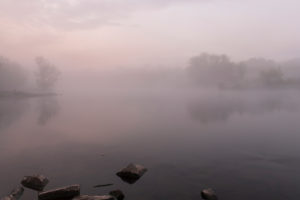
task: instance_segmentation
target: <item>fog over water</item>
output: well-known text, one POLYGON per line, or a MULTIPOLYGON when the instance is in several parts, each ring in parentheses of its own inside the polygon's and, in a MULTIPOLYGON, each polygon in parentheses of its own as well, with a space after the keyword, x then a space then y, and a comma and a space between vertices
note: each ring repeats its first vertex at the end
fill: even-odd
MULTIPOLYGON (((0 0, 0 7, 0 198, 7 196, 12 189, 20 184, 22 177, 26 175, 43 174, 51 180, 45 190, 73 184, 81 184, 81 194, 104 195, 115 189, 121 189, 127 198, 132 200, 201 199, 201 191, 206 188, 213 188, 220 199, 242 200, 298 200, 300 195, 300 100, 300 47, 299 0, 280 1, 276 0, 191 0, 187 1, 177 0, 112 0, 108 1, 86 0, 30 0, 26 1, 0 0), (130 163, 143 164, 148 170, 143 177, 132 185, 121 180, 115 173, 130 163), (93 186, 112 183, 112 186, 97 188, 93 186)), ((21 199, 37 199, 37 192, 27 189, 21 199)))
MULTIPOLYGON (((77 183, 82 184, 82 194, 105 194, 113 188, 121 188, 126 194, 127 198, 138 199, 142 196, 147 199, 167 198, 186 199, 200 198, 200 188, 213 187, 223 199, 242 199, 298 199, 298 183, 300 178, 297 174, 300 165, 299 144, 299 94, 297 89, 270 89, 230 90, 191 88, 123 87, 105 88, 84 91, 64 90, 63 94, 55 97, 43 97, 19 100, 14 100, 5 98, 0 100, 1 140, 2 177, 0 182, 2 197, 19 182, 20 178, 25 174, 43 173, 47 175, 51 181, 48 188, 77 183), (135 185, 128 185, 115 176, 115 172, 130 162, 142 163, 150 169, 135 185), (115 183, 113 187, 94 189, 95 184, 115 183)), ((28 190, 23 198, 32 198, 37 194, 28 190)))
MULTIPOLYGON (((213 187, 222 199, 297 199, 299 195, 299 173, 300 162, 298 141, 300 128, 299 75, 296 60, 285 62, 277 62, 261 58, 238 62, 231 61, 228 56, 204 53, 190 59, 184 68, 154 68, 148 69, 128 68, 119 69, 67 70, 44 58, 43 64, 37 62, 34 71, 28 70, 15 62, 5 58, 1 61, 2 73, 15 78, 3 79, 0 101, 0 156, 3 161, 0 168, 2 172, 0 196, 5 196, 20 180, 21 176, 40 173, 47 175, 51 181, 48 188, 52 188, 77 183, 81 184, 82 194, 106 194, 113 188, 121 188, 126 194, 126 198, 135 199, 142 197, 148 199, 200 199, 201 188, 213 187), (121 168, 131 162, 146 165, 149 170, 137 183, 130 185, 120 180, 115 174, 121 168), (94 185, 112 183, 113 187, 93 189, 94 185), (38 96, 49 92, 57 92, 55 96, 38 96), (14 91, 9 87, 15 83, 14 91), (22 69, 24 73, 18 73, 22 69), (18 80, 23 81, 20 85, 18 80)), ((36 193, 26 189, 23 199, 35 198, 36 193)))

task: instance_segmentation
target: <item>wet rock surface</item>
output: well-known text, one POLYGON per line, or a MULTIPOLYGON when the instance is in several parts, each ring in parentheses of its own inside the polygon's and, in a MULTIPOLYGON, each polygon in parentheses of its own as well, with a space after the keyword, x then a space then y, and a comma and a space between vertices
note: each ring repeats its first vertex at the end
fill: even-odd
POLYGON ((110 195, 96 196, 83 195, 76 197, 71 200, 114 200, 116 199, 112 196, 110 195))
POLYGON ((131 184, 135 183, 136 181, 142 177, 147 170, 148 169, 141 165, 133 164, 132 163, 127 166, 127 167, 123 169, 119 172, 118 171, 116 175, 118 176, 124 181, 131 184))
POLYGON ((23 195, 24 191, 24 188, 19 186, 20 187, 17 187, 13 190, 12 191, 8 196, 1 198, 1 200, 16 200, 21 199, 19 198, 23 195))
POLYGON ((201 195, 203 199, 210 200, 216 200, 218 199, 216 194, 214 190, 210 188, 202 190, 201 195))
POLYGON ((40 200, 64 200, 71 199, 75 197, 80 195, 80 186, 78 185, 70 185, 72 186, 68 186, 51 190, 39 193, 38 197, 39 199, 40 200))
POLYGON ((120 190, 114 190, 109 193, 109 194, 114 197, 118 200, 123 200, 125 197, 124 193, 120 190))
POLYGON ((34 175, 32 176, 26 176, 22 179, 21 183, 24 187, 35 190, 39 191, 43 191, 44 187, 49 183, 49 181, 45 176, 41 175, 34 175))

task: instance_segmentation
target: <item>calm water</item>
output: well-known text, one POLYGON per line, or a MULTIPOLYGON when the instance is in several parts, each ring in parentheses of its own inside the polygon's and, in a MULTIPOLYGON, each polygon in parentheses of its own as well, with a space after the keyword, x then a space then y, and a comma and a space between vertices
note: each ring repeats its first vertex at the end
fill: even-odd
MULTIPOLYGON (((50 178, 48 189, 76 183, 81 184, 83 194, 104 194, 113 189, 122 189, 129 200, 201 199, 200 194, 201 189, 208 187, 214 188, 221 199, 242 200, 259 200, 274 199, 278 200, 299 199, 300 193, 300 96, 298 91, 220 91, 152 90, 116 90, 104 91, 98 94, 65 94, 57 97, 24 99, 20 100, 8 99, 0 99, 0 155, 1 161, 0 196, 4 196, 26 175, 41 173, 50 178), (123 182, 114 174, 131 162, 146 165, 149 170, 139 181, 132 185, 123 182), (93 188, 94 185, 114 183, 114 186, 103 188, 93 188)), ((27 189, 22 199, 36 199, 36 193, 27 189)))

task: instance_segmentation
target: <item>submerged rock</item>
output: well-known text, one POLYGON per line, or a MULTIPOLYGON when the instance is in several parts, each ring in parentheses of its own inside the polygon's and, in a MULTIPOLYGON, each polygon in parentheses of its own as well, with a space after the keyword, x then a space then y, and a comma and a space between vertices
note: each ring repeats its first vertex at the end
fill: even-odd
POLYGON ((82 195, 77 197, 76 197, 71 200, 115 200, 114 197, 109 195, 97 196, 82 195))
POLYGON ((109 194, 114 197, 118 200, 122 200, 126 197, 125 196, 121 190, 113 190, 115 191, 111 191, 109 194))
POLYGON ((44 187, 49 183, 49 181, 45 176, 41 175, 35 175, 31 176, 26 176, 22 179, 21 183, 23 186, 28 188, 31 189, 39 191, 43 191, 44 187))
POLYGON ((202 190, 201 195, 203 199, 210 200, 216 200, 218 199, 216 194, 214 190, 210 188, 202 190))
POLYGON ((24 189, 25 188, 18 186, 20 187, 15 188, 8 196, 1 198, 1 200, 17 200, 23 195, 24 189))
POLYGON ((147 170, 146 168, 141 165, 134 164, 130 164, 125 168, 123 169, 115 175, 119 176, 123 181, 124 181, 131 184, 135 183, 138 179, 142 177, 143 175, 147 170))
POLYGON ((38 197, 39 199, 40 200, 56 200, 71 199, 75 197, 80 195, 80 186, 78 185, 70 185, 72 186, 68 186, 51 190, 39 193, 38 197))

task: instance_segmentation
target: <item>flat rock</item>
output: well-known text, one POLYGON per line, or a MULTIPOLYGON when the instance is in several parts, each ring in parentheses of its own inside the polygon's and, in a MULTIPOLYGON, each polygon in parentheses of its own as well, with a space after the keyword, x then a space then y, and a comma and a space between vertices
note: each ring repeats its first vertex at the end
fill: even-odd
POLYGON ((56 200, 71 199, 75 197, 80 195, 80 186, 78 185, 70 185, 72 186, 68 186, 51 190, 42 192, 38 194, 38 196, 39 200, 56 200))
POLYGON ((71 200, 114 200, 116 199, 112 196, 110 195, 96 196, 83 195, 76 197, 71 200))
POLYGON ((23 195, 24 189, 25 188, 18 186, 20 187, 17 187, 13 190, 11 192, 8 196, 1 198, 1 200, 17 200, 23 195))
POLYGON ((122 200, 126 197, 125 196, 121 190, 114 190, 109 193, 109 194, 114 197, 118 200, 122 200))
POLYGON ((203 199, 210 200, 216 200, 218 199, 216 194, 214 190, 210 188, 202 190, 201 195, 203 199))
POLYGON ((49 183, 49 181, 45 176, 41 175, 34 175, 32 176, 26 176, 22 179, 21 183, 24 187, 35 190, 39 191, 43 191, 44 187, 49 183))
POLYGON ((143 175, 147 170, 144 166, 135 164, 130 164, 125 168, 123 169, 115 175, 119 176, 123 181, 124 181, 131 184, 135 183, 138 179, 142 177, 143 175))

